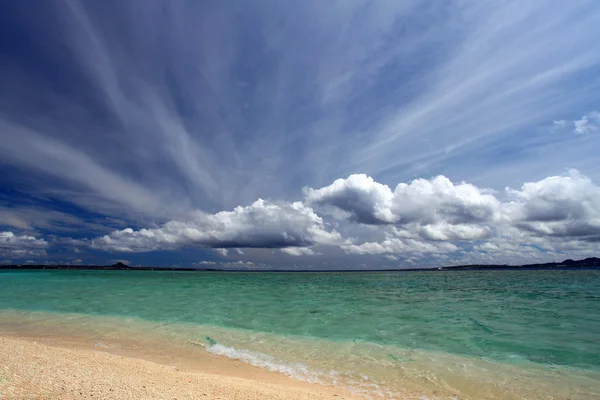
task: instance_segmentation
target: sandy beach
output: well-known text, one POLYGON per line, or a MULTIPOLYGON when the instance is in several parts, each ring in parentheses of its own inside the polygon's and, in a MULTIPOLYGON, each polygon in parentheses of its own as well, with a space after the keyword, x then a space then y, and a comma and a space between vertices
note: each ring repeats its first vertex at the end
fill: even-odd
POLYGON ((249 379, 240 377, 179 370, 170 366, 139 359, 84 348, 47 345, 37 341, 0 337, 0 399, 215 399, 287 399, 361 399, 339 389, 301 382, 283 376, 269 377, 265 379, 249 379))

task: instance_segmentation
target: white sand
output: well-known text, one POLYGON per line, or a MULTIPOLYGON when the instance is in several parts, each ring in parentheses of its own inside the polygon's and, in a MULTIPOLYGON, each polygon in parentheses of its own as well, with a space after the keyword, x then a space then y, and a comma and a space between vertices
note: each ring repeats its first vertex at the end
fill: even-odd
POLYGON ((284 400, 299 399, 360 399, 340 389, 300 382, 281 376, 269 382, 232 376, 180 371, 167 365, 76 347, 56 347, 29 340, 0 337, 0 399, 184 399, 280 399, 284 400))

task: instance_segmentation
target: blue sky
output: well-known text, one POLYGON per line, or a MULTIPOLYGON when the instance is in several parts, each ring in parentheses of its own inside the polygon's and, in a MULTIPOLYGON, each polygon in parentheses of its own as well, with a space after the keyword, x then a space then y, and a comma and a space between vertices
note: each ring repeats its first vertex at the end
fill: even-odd
POLYGON ((600 146, 600 23, 600 5, 594 1, 553 2, 409 1, 173 1, 133 0, 105 1, 57 0, 27 2, 5 1, 0 4, 0 257, 1 263, 50 262, 105 264, 121 259, 137 265, 213 265, 228 268, 371 268, 487 262, 534 262, 600 254, 600 169, 597 165, 600 146))

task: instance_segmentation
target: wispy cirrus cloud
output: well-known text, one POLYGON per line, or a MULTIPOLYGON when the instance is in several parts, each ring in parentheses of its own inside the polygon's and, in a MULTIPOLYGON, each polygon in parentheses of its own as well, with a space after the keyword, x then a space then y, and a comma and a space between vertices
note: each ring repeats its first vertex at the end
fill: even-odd
MULTIPOLYGON (((447 168, 462 179, 468 179, 469 158, 457 165, 451 157, 466 146, 475 146, 479 152, 489 152, 484 142, 491 136, 504 137, 552 120, 593 101, 600 82, 588 78, 583 86, 578 82, 600 66, 600 56, 593 48, 600 7, 589 1, 549 8, 544 2, 488 4, 471 1, 450 2, 439 8, 416 2, 380 2, 352 1, 339 5, 316 2, 274 4, 261 2, 238 13, 225 4, 207 6, 186 1, 167 5, 157 1, 144 2, 144 12, 140 12, 136 1, 96 4, 67 0, 43 7, 48 22, 32 30, 50 44, 61 43, 60 51, 42 58, 55 85, 42 77, 25 75, 29 68, 17 68, 22 60, 13 54, 3 69, 5 91, 32 80, 37 86, 37 97, 22 89, 19 97, 3 95, 3 153, 8 161, 35 173, 52 175, 55 179, 45 182, 48 190, 66 185, 77 191, 63 192, 72 199, 97 197, 84 205, 98 208, 101 201, 116 203, 123 213, 133 210, 150 215, 172 216, 198 208, 216 211, 248 203, 260 197, 294 198, 303 186, 323 186, 335 178, 361 171, 390 183, 447 168), (73 78, 69 80, 51 67, 66 60, 73 78), (37 107, 46 108, 33 119, 28 110, 37 107), (158 25, 169 35, 152 35, 158 25)), ((24 18, 23 10, 15 6, 15 15, 24 18)))
MULTIPOLYGON (((585 15, 592 3, 581 2, 569 7, 549 8, 544 2, 535 2, 525 5, 521 2, 508 2, 475 6, 468 2, 463 10, 472 25, 460 44, 431 73, 431 85, 408 104, 393 111, 374 132, 374 137, 370 145, 363 148, 362 163, 374 169, 372 173, 387 171, 395 167, 410 168, 411 173, 423 173, 433 164, 442 165, 464 146, 473 146, 479 141, 485 146, 488 137, 509 135, 516 130, 531 129, 552 119, 557 115, 596 101, 593 91, 597 90, 600 81, 593 78, 581 86, 581 77, 598 70, 600 55, 581 33, 596 31, 595 12, 585 15), (576 46, 570 45, 576 36, 579 40, 576 46), (419 140, 414 140, 417 132, 419 140)), ((486 147, 479 146, 478 151, 486 152, 486 147)))
POLYGON ((41 207, 22 206, 10 207, 4 207, 0 206, 0 227, 6 227, 26 231, 31 231, 42 230, 57 233, 65 232, 69 233, 85 231, 86 232, 106 232, 110 231, 112 227, 120 225, 123 221, 107 218, 90 218, 87 216, 83 218, 64 212, 46 209, 41 207))

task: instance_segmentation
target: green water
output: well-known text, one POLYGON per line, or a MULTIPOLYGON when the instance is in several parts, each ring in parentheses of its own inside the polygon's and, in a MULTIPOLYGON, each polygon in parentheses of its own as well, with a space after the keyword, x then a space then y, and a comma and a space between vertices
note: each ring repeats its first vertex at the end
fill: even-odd
POLYGON ((600 271, 493 271, 382 273, 214 273, 118 271, 2 271, 0 275, 0 309, 132 318, 191 329, 197 327, 192 335, 204 335, 228 347, 213 352, 264 366, 277 360, 321 371, 339 371, 376 382, 379 395, 393 387, 395 393, 412 378, 427 379, 431 387, 440 386, 440 393, 469 397, 467 388, 477 383, 461 382, 471 376, 513 392, 538 384, 539 390, 525 391, 515 398, 554 396, 569 398, 592 398, 600 394, 600 271), (263 364, 255 360, 263 356, 263 364), (563 379, 557 387, 551 385, 563 379))

